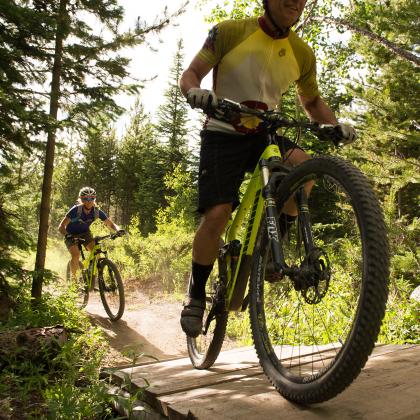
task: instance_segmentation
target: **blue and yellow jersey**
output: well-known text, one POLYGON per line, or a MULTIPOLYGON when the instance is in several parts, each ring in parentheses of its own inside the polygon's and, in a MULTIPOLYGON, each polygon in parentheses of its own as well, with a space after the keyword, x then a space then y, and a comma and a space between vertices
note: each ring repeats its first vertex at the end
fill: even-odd
POLYGON ((93 207, 90 209, 89 213, 85 213, 82 208, 83 204, 79 204, 74 206, 67 212, 66 217, 70 219, 70 223, 66 227, 66 232, 70 234, 79 234, 83 233, 88 232, 91 224, 98 218, 104 222, 108 218, 107 214, 100 209, 93 207))
MULTIPOLYGON (((310 47, 291 30, 285 38, 275 38, 267 27, 264 17, 238 20, 228 20, 220 23, 212 28, 205 43, 197 56, 203 61, 213 67, 213 88, 217 96, 229 99, 262 109, 274 109, 280 107, 281 97, 288 89, 291 83, 296 82, 298 94, 307 97, 313 97, 319 94, 316 78, 316 66, 314 53, 310 47)), ((259 123, 250 118, 234 126, 212 119, 206 122, 206 128, 219 131, 253 132, 259 123)))

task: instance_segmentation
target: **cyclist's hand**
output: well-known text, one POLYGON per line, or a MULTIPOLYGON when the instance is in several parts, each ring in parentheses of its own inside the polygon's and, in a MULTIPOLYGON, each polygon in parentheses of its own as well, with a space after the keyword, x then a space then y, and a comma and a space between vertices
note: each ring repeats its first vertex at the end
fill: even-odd
POLYGON ((115 233, 115 237, 120 236, 124 236, 127 232, 126 233, 125 229, 118 229, 115 233))
POLYGON ((334 128, 337 133, 337 143, 340 144, 344 145, 349 144, 355 141, 357 137, 356 131, 355 130, 352 126, 348 124, 341 123, 336 125, 335 126, 334 128))
POLYGON ((213 91, 205 89, 197 88, 190 88, 187 93, 187 101, 192 108, 199 108, 205 111, 209 109, 213 106, 216 106, 217 102, 217 96, 213 91))
POLYGON ((67 233, 66 235, 65 233, 65 239, 68 240, 74 240, 74 238, 72 234, 67 233))

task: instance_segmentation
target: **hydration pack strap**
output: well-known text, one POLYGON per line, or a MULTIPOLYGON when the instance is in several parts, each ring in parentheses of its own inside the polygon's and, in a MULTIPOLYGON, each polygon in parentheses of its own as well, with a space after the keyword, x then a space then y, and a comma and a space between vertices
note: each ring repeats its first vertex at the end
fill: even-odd
MULTIPOLYGON (((78 221, 82 223, 87 223, 81 219, 83 208, 83 204, 79 204, 77 207, 77 212, 76 217, 71 219, 72 224, 73 223, 78 221)), ((95 206, 94 209, 94 222, 98 217, 99 219, 99 208, 95 206)))

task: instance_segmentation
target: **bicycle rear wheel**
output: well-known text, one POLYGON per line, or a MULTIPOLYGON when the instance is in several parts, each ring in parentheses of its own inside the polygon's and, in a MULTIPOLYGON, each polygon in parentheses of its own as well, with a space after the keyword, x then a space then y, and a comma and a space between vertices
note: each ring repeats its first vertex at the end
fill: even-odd
POLYGON ((125 297, 124 288, 120 274, 116 265, 110 259, 104 259, 99 262, 98 278, 98 282, 101 299, 105 310, 111 320, 116 321, 122 317, 125 307, 125 297))
POLYGON ((66 279, 68 284, 73 288, 76 295, 76 304, 78 308, 82 309, 87 305, 89 298, 89 289, 87 283, 86 272, 84 271, 84 267, 81 261, 79 261, 79 270, 75 280, 75 284, 71 284, 71 277, 72 279, 71 270, 71 261, 69 261, 66 268, 66 279))
POLYGON ((203 319, 203 328, 202 332, 198 337, 194 338, 187 336, 187 343, 188 353, 193 366, 197 369, 208 369, 214 364, 221 350, 225 335, 228 318, 228 312, 225 310, 223 302, 223 286, 219 278, 219 265, 222 264, 219 260, 217 269, 216 264, 207 282, 207 288, 206 307, 203 319), (207 323, 207 331, 205 331, 207 323))
POLYGON ((303 245, 302 216, 298 218, 282 242, 282 246, 286 262, 289 267, 300 267, 299 276, 280 276, 273 282, 272 273, 267 273, 267 262, 270 258, 271 250, 265 227, 261 231, 259 241, 255 253, 250 285, 250 315, 254 344, 264 372, 275 387, 285 398, 300 403, 315 403, 328 400, 344 390, 359 374, 374 346, 384 314, 388 291, 389 261, 387 237, 381 210, 368 181, 361 172, 349 163, 333 157, 319 157, 306 162, 293 170, 283 181, 278 189, 278 209, 282 208, 285 202, 309 181, 313 181, 314 185, 308 199, 308 206, 301 210, 310 215, 315 249, 305 250, 303 245))

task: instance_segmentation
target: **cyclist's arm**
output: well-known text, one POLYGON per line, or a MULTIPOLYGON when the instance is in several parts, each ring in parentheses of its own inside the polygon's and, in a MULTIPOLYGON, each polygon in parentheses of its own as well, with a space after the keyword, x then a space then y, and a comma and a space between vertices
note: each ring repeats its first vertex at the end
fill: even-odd
POLYGON ((184 72, 181 77, 180 82, 180 88, 185 97, 190 88, 196 88, 200 87, 201 82, 204 77, 211 71, 213 67, 196 56, 192 61, 188 68, 184 72))
POLYGON ((308 116, 312 121, 317 122, 321 124, 330 124, 334 125, 338 124, 337 118, 334 113, 331 109, 324 101, 320 96, 316 96, 311 98, 299 95, 300 101, 305 111, 308 116))
POLYGON ((70 223, 71 219, 66 216, 65 216, 60 223, 58 229, 61 234, 66 235, 67 233, 66 228, 69 223, 70 223))
POLYGON ((111 229, 116 230, 114 231, 118 231, 120 230, 119 226, 114 223, 110 218, 106 218, 108 219, 104 220, 104 224, 111 229))

